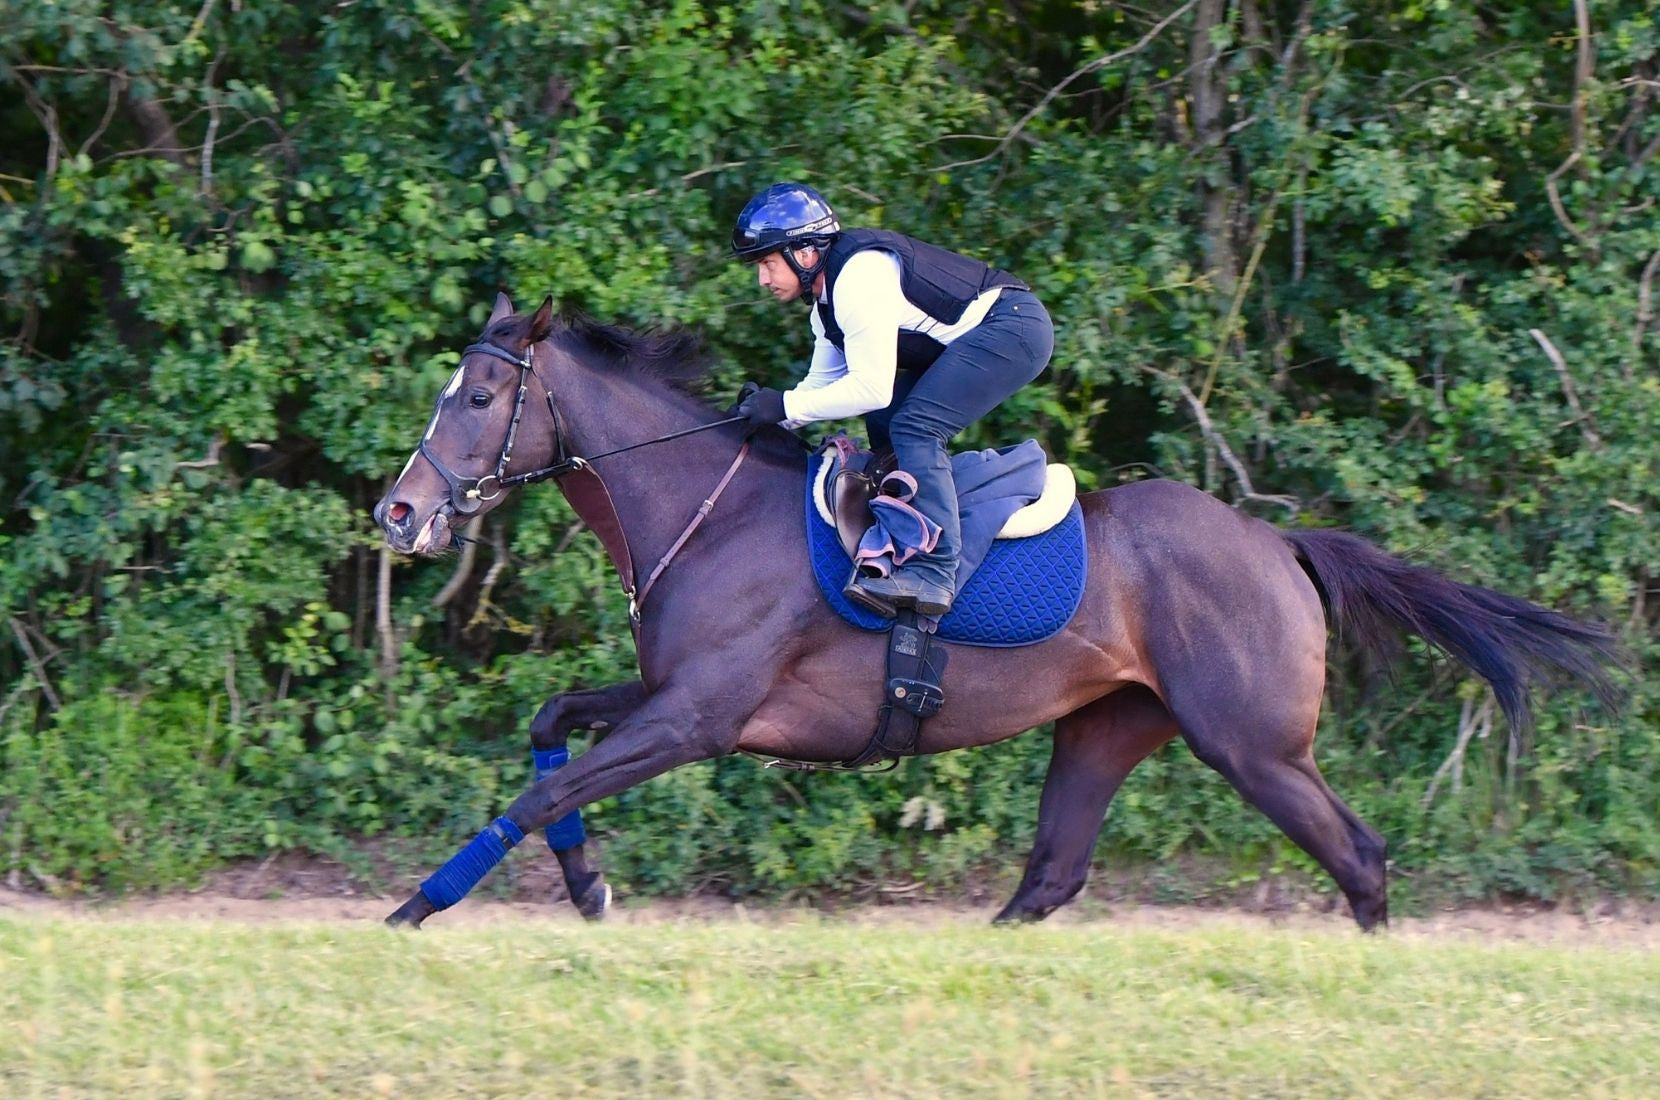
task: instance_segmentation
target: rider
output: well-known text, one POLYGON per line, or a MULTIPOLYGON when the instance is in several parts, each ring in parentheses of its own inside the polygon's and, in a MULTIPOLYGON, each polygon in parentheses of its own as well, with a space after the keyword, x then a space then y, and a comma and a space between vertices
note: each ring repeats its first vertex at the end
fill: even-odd
POLYGON ((788 426, 863 414, 873 447, 892 446, 900 468, 913 475, 918 485, 912 504, 942 529, 934 550, 914 557, 887 577, 861 577, 854 582, 874 607, 914 607, 921 615, 942 616, 954 600, 960 539, 958 504, 945 443, 1043 371, 1053 348, 1053 327, 1045 308, 1020 280, 985 263, 889 230, 843 229, 827 201, 813 187, 779 182, 752 198, 736 220, 731 246, 739 259, 758 264, 758 280, 780 303, 807 298, 815 344, 807 376, 791 390, 755 389, 737 408, 756 425, 784 422, 788 426))

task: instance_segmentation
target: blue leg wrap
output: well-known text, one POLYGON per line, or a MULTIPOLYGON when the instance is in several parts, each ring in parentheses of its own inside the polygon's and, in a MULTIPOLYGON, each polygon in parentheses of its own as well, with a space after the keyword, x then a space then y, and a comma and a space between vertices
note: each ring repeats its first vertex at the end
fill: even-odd
POLYGON ((446 909, 462 899, 506 854, 523 839, 523 832, 507 817, 498 817, 421 885, 420 890, 438 910, 446 909))
MULTIPOLYGON (((543 830, 549 847, 554 853, 584 844, 586 837, 580 809, 571 812, 543 830)), ((532 750, 536 779, 540 780, 556 771, 571 759, 568 747, 549 750, 532 750)))

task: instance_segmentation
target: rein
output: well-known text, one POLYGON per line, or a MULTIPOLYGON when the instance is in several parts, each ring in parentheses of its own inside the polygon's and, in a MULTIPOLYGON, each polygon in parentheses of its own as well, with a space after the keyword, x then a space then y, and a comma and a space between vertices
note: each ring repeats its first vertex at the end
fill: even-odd
MULTIPOLYGON (((655 438, 586 457, 572 456, 552 466, 504 478, 499 483, 504 489, 537 482, 569 472, 580 464, 587 463, 664 442, 671 441, 708 430, 746 421, 748 417, 734 416, 728 418, 663 435, 655 438)), ((562 438, 559 434, 556 421, 556 436, 562 449, 562 438)))
POLYGON ((594 515, 582 517, 597 534, 618 573, 629 601, 630 624, 638 631, 644 599, 676 555, 715 506, 751 450, 751 441, 747 436, 733 461, 683 531, 653 568, 643 585, 639 585, 621 520, 602 477, 591 467, 593 461, 748 420, 746 416, 734 416, 585 457, 567 451, 561 420, 550 387, 541 378, 534 365, 534 344, 527 347, 522 358, 486 340, 465 347, 461 359, 477 351, 519 367, 520 376, 513 414, 494 472, 477 478, 464 478, 452 471, 431 449, 424 437, 418 450, 449 484, 453 508, 467 517, 512 488, 577 474, 576 484, 560 483, 580 515, 586 507, 594 515), (534 375, 542 386, 554 428, 556 460, 552 465, 513 475, 506 474, 524 409, 530 376, 534 375), (493 481, 493 491, 485 492, 485 486, 493 481))

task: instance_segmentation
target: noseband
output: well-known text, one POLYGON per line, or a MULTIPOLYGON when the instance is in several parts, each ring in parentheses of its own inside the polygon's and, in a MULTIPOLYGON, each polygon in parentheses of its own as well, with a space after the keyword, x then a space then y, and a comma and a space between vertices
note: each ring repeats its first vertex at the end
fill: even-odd
MULTIPOLYGON (((427 436, 422 438, 418 451, 448 483, 453 509, 469 517, 511 488, 578 473, 581 486, 562 483, 577 512, 599 537, 619 574, 628 601, 631 625, 638 630, 644 598, 671 561, 714 506, 748 454, 751 445, 747 436, 734 460, 691 521, 643 583, 638 586, 628 543, 610 493, 589 459, 567 452, 561 421, 551 388, 535 372, 533 343, 527 346, 522 358, 486 340, 466 346, 460 359, 477 351, 519 367, 519 382, 512 416, 494 472, 470 479, 455 473, 428 445, 427 436), (552 465, 514 475, 507 474, 532 374, 541 382, 553 426, 556 459, 552 465)), ((742 414, 597 454, 592 459, 603 458, 747 420, 742 414)))

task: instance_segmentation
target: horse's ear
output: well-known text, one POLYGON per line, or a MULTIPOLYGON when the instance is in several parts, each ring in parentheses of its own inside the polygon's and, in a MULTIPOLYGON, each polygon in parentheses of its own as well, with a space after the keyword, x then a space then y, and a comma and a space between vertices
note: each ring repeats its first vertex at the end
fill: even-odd
POLYGON ((515 312, 511 301, 505 293, 498 292, 494 307, 487 323, 487 327, 510 316, 515 312))
POLYGON ((531 319, 530 332, 530 339, 532 343, 540 341, 547 337, 553 326, 553 298, 549 294, 531 319))

